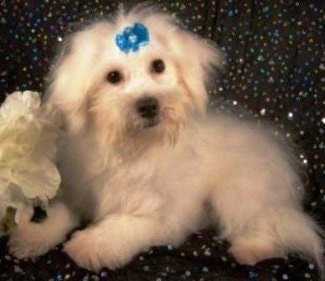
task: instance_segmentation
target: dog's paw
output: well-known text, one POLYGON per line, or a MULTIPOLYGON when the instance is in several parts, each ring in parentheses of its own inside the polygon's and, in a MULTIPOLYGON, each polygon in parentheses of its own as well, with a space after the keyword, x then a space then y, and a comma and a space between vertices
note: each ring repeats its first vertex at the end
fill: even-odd
POLYGON ((75 233, 71 240, 67 242, 64 246, 63 251, 70 256, 70 257, 78 266, 86 269, 92 271, 98 272, 101 268, 106 267, 110 269, 115 269, 120 267, 126 264, 133 257, 127 253, 129 252, 122 249, 123 241, 111 241, 110 237, 103 237, 103 235, 93 230, 83 230, 75 233))
POLYGON ((63 251, 68 254, 71 259, 80 267, 93 271, 98 271, 104 266, 100 256, 101 249, 97 249, 95 237, 94 237, 87 231, 79 231, 74 234, 73 238, 64 245, 63 251))
POLYGON ((25 227, 15 229, 10 235, 8 243, 9 253, 13 256, 19 259, 31 258, 35 258, 39 256, 44 254, 50 250, 51 246, 47 239, 42 232, 41 228, 38 225, 30 223, 30 224, 23 226, 25 227))
POLYGON ((243 264, 250 265, 254 265, 263 260, 271 258, 276 258, 281 256, 276 250, 274 246, 270 241, 266 240, 258 240, 253 239, 251 240, 241 239, 233 243, 229 251, 234 257, 238 263, 243 264))

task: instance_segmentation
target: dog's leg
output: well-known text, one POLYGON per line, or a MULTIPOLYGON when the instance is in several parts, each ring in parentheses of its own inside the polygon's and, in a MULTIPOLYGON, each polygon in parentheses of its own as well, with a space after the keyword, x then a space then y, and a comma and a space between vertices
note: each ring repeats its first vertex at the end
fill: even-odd
POLYGON ((41 223, 36 223, 28 221, 22 222, 10 235, 8 245, 10 254, 20 259, 27 258, 34 258, 45 253, 58 244, 64 241, 66 234, 78 225, 78 220, 63 203, 57 202, 50 205, 48 209, 48 217, 41 223))
POLYGON ((279 257, 283 257, 291 251, 295 251, 302 255, 313 258, 322 268, 322 243, 318 233, 320 230, 309 216, 303 213, 296 201, 290 197, 282 193, 281 196, 276 192, 268 191, 266 185, 256 185, 257 181, 255 177, 255 181, 246 180, 234 180, 228 185, 224 185, 225 188, 216 189, 212 200, 212 204, 217 214, 221 227, 222 232, 221 236, 231 243, 230 252, 236 259, 240 263, 253 265, 265 259, 279 257))
POLYGON ((75 261, 78 266, 91 270, 96 271, 103 267, 114 269, 122 266, 129 262, 132 258, 140 252, 154 246, 170 243, 174 244, 179 243, 185 238, 185 233, 176 226, 168 226, 158 218, 144 215, 139 216, 125 215, 112 215, 105 218, 97 224, 86 229, 78 232, 74 235, 72 239, 65 244, 64 251, 75 261))
POLYGON ((313 258, 318 265, 321 272, 324 268, 324 263, 322 246, 322 242, 317 232, 320 231, 312 219, 301 211, 293 208, 276 208, 273 210, 267 210, 253 218, 251 222, 246 221, 246 226, 234 236, 228 236, 231 243, 230 252, 236 259, 240 263, 253 265, 262 260, 270 258, 283 257, 287 255, 291 250, 309 258, 313 258))
POLYGON ((271 232, 266 230, 264 231, 261 229, 252 227, 252 229, 246 229, 240 232, 233 236, 225 237, 230 241, 231 245, 229 252, 234 256, 238 263, 250 265, 254 265, 260 261, 271 258, 280 258, 285 256, 285 252, 278 248, 276 242, 274 241, 275 237, 273 237, 271 232))

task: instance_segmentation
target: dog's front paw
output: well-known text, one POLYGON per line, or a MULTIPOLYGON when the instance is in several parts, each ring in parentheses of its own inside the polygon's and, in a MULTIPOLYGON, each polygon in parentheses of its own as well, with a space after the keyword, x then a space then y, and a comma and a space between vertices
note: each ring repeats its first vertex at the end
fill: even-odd
POLYGON ((132 258, 127 248, 125 250, 123 241, 114 241, 108 234, 103 236, 103 233, 99 233, 93 229, 87 229, 85 230, 76 232, 71 240, 64 245, 63 251, 68 254, 73 261, 79 266, 88 270, 98 272, 101 268, 106 267, 110 269, 115 269, 124 265, 132 258))
POLYGON ((10 235, 8 243, 9 251, 10 254, 19 259, 30 258, 35 258, 48 252, 52 246, 47 239, 43 234, 40 227, 36 224, 31 223, 21 228, 20 227, 13 231, 10 235))
POLYGON ((73 238, 64 245, 63 251, 68 254, 73 261, 80 267, 93 271, 99 271, 103 265, 100 256, 100 249, 97 249, 96 244, 96 238, 88 231, 79 231, 74 234, 73 238))

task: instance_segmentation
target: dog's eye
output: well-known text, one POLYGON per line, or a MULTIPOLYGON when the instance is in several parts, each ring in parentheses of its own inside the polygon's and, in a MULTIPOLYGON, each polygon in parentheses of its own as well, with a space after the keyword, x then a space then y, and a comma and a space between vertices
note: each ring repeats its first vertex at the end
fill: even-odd
POLYGON ((106 78, 108 82, 112 84, 116 84, 120 83, 123 79, 123 78, 122 74, 118 71, 112 71, 108 73, 106 78))
POLYGON ((165 68, 165 64, 163 60, 161 59, 156 59, 152 61, 151 66, 151 72, 159 74, 160 73, 164 72, 165 68))

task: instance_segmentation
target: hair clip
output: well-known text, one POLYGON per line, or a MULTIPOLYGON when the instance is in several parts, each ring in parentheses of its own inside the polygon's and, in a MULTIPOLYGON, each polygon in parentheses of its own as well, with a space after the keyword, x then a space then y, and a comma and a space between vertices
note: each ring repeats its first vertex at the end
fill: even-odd
POLYGON ((136 23, 132 26, 126 26, 122 32, 117 34, 115 40, 116 40, 116 44, 120 50, 126 53, 138 51, 140 48, 149 44, 149 33, 148 28, 144 25, 140 23, 136 23))

